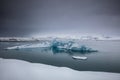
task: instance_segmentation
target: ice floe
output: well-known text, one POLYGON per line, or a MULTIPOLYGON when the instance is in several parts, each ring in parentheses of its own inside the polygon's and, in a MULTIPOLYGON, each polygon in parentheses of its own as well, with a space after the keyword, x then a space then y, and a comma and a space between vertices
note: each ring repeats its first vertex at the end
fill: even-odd
POLYGON ((72 56, 73 59, 80 60, 86 60, 88 58, 84 56, 72 56))

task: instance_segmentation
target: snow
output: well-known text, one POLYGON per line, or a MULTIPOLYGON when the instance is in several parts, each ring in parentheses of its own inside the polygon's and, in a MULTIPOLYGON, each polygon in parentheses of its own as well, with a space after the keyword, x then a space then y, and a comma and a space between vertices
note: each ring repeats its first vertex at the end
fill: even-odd
POLYGON ((32 38, 22 37, 0 37, 0 41, 33 41, 33 39, 32 38))
POLYGON ((101 72, 84 71, 78 71, 63 67, 57 67, 43 64, 35 63, 30 63, 25 61, 12 59, 4 59, 0 58, 0 80, 118 80, 120 79, 120 75, 119 73, 115 73, 101 72))
POLYGON ((3 40, 3 42, 7 41, 8 43, 8 41, 13 42, 11 41, 15 42, 28 41, 35 41, 48 40, 48 41, 58 38, 56 39, 64 40, 62 39, 67 40, 75 40, 73 39, 78 40, 111 40, 109 41, 114 40, 120 40, 120 37, 116 37, 112 36, 114 37, 106 36, 91 36, 93 35, 90 36, 86 35, 85 37, 84 35, 78 36, 74 36, 70 35, 68 36, 48 36, 34 37, 0 37, 0 42, 2 42, 3 40))

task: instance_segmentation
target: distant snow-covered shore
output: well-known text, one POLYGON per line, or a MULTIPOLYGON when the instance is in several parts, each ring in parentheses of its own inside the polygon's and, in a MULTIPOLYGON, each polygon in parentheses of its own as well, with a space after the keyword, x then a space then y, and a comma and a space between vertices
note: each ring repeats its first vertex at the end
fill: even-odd
POLYGON ((104 40, 113 40, 111 41, 116 40, 120 40, 120 37, 111 37, 97 36, 82 36, 78 37, 36 37, 38 38, 34 37, 0 37, 0 42, 15 42, 28 41, 35 41, 48 40, 58 39, 63 40, 63 39, 72 40, 97 40, 95 41, 104 40))
POLYGON ((120 75, 119 73, 115 73, 101 72, 85 71, 78 71, 74 70, 64 67, 57 67, 49 65, 42 64, 38 63, 30 63, 25 61, 12 59, 6 59, 0 58, 0 80, 118 80, 120 79, 120 75))

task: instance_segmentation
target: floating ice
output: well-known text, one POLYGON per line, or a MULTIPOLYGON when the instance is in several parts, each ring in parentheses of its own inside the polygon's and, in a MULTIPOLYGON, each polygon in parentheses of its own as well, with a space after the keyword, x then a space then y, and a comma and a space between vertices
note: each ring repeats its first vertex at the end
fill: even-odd
POLYGON ((80 60, 86 60, 88 58, 86 57, 76 56, 72 56, 73 59, 80 60))
POLYGON ((85 53, 98 52, 98 50, 94 50, 91 48, 85 47, 87 46, 81 45, 82 46, 78 45, 77 47, 73 45, 76 44, 75 42, 71 41, 66 42, 58 41, 54 40, 52 43, 51 48, 54 53, 61 52, 65 52, 70 53, 74 52, 85 53))
POLYGON ((50 47, 50 43, 46 42, 41 42, 43 43, 35 44, 30 44, 17 46, 10 47, 4 48, 9 50, 10 49, 15 49, 16 50, 28 48, 33 48, 46 47, 50 47))
POLYGON ((97 50, 93 50, 92 48, 87 47, 84 45, 80 45, 79 42, 71 41, 67 40, 69 41, 64 41, 56 40, 55 38, 55 40, 47 42, 45 41, 41 42, 38 44, 30 44, 17 46, 9 47, 5 49, 15 49, 16 50, 28 48, 42 48, 40 47, 44 48, 42 47, 46 48, 50 48, 53 52, 54 53, 61 53, 59 52, 71 53, 75 52, 80 53, 85 53, 98 52, 97 50))

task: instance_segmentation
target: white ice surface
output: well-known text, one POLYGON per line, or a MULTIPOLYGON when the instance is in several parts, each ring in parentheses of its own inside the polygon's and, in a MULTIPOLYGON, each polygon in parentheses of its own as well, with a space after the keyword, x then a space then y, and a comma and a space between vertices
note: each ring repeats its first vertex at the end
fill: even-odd
POLYGON ((16 46, 4 48, 7 49, 9 50, 10 49, 21 49, 28 48, 32 48, 45 47, 49 47, 50 45, 50 43, 44 43, 46 42, 42 43, 36 44, 24 45, 16 46))
POLYGON ((0 58, 0 80, 120 80, 120 75, 119 73, 115 73, 101 72, 84 71, 78 71, 63 67, 57 67, 43 64, 35 63, 31 63, 24 61, 12 59, 4 59, 0 58))
POLYGON ((86 60, 88 58, 84 56, 72 56, 73 59, 82 60, 86 60))

